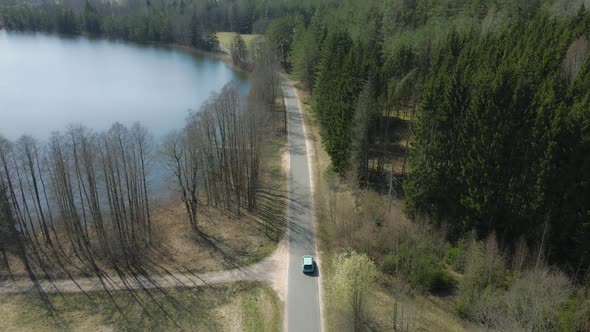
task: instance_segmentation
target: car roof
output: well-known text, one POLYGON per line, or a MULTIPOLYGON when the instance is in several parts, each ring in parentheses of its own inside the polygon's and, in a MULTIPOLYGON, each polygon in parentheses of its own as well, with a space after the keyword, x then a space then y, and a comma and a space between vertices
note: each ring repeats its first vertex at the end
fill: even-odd
POLYGON ((303 256, 303 263, 306 264, 312 264, 313 258, 314 257, 310 256, 306 255, 308 256, 303 256))

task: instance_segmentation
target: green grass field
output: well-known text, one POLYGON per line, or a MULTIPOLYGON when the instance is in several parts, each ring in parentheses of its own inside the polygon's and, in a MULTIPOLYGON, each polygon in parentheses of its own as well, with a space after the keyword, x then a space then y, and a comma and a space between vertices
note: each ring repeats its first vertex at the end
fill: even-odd
MULTIPOLYGON (((224 47, 229 49, 231 44, 232 39, 235 37, 236 33, 234 32, 217 32, 216 34, 218 38, 220 45, 224 47)), ((254 39, 261 35, 255 34, 242 34, 242 38, 243 38, 247 46, 250 47, 251 44, 254 39)))

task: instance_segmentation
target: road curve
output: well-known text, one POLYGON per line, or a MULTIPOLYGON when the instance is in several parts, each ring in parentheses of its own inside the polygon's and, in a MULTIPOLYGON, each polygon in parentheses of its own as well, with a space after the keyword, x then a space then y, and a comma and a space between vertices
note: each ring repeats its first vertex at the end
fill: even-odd
MULTIPOLYGON (((287 265, 287 274, 285 318, 286 331, 295 332, 301 331, 312 332, 321 331, 321 320, 319 278, 321 272, 311 276, 302 274, 301 258, 304 254, 316 256, 315 233, 309 159, 302 113, 294 87, 287 79, 281 77, 281 86, 283 90, 287 116, 289 169, 288 178, 289 196, 287 210, 288 225, 287 240, 288 254, 283 254, 283 244, 269 257, 258 263, 245 267, 229 270, 197 274, 185 270, 154 275, 130 276, 125 278, 109 277, 103 280, 93 277, 49 281, 40 281, 46 293, 71 293, 100 291, 105 287, 110 290, 127 289, 145 289, 179 287, 194 287, 239 281, 260 281, 270 283, 282 299, 283 286, 277 284, 284 272, 284 266, 287 265), (283 261, 286 255, 287 262, 283 261)), ((29 280, 20 280, 16 282, 0 281, 0 295, 33 292, 33 286, 29 280)))
POLYGON ((309 160, 302 110, 300 109, 295 89, 290 81, 282 77, 281 82, 287 114, 289 169, 288 178, 288 186, 289 198, 287 208, 288 229, 287 234, 288 256, 288 268, 285 316, 285 321, 286 330, 290 332, 312 332, 321 330, 321 322, 319 284, 319 276, 321 272, 311 276, 302 273, 302 255, 316 255, 315 232, 309 160))

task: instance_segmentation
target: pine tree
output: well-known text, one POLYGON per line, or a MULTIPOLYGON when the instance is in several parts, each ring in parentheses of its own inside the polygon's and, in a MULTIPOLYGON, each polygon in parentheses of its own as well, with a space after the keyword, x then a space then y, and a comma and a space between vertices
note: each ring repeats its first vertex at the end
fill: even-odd
POLYGON ((351 131, 351 150, 349 176, 351 180, 363 187, 367 185, 369 174, 369 133, 371 128, 371 124, 377 114, 376 95, 376 79, 370 78, 365 84, 358 98, 353 117, 351 131))
POLYGON ((193 12, 190 23, 190 40, 191 46, 192 46, 196 48, 201 48, 205 46, 203 42, 203 37, 201 33, 200 25, 197 18, 196 12, 193 12))
MULTIPOLYGON (((461 71, 468 64, 464 61, 458 64, 458 51, 453 49, 457 46, 457 38, 451 34, 448 39, 446 44, 435 60, 438 65, 425 85, 422 94, 422 100, 418 108, 413 127, 414 140, 410 154, 410 168, 413 170, 403 185, 407 195, 407 211, 412 215, 426 215, 438 221, 448 221, 455 224, 450 224, 451 228, 455 227, 459 230, 463 230, 462 220, 458 218, 462 216, 462 207, 460 198, 464 185, 460 176, 462 157, 464 152, 463 141, 459 135, 462 130, 462 124, 466 109, 470 103, 469 96, 465 93, 469 83, 464 81, 465 77, 461 71)), ((406 67, 402 64, 399 68, 406 67)))
POLYGON ((212 31, 207 31, 204 36, 203 43, 203 48, 207 50, 217 50, 219 47, 219 41, 216 34, 212 31))
POLYGON ((292 16, 290 15, 273 20, 269 25, 266 32, 266 36, 274 47, 283 67, 287 69, 291 69, 291 64, 289 60, 291 56, 293 39, 293 32, 295 28, 300 25, 302 20, 299 16, 292 16))
POLYGON ((290 60, 293 66, 293 72, 296 78, 303 84, 304 88, 313 93, 313 87, 315 82, 316 70, 319 60, 319 46, 316 39, 313 35, 311 31, 307 29, 301 24, 296 27, 295 29, 293 45, 293 49, 290 60))
POLYGON ((185 11, 186 5, 184 1, 185 0, 181 0, 179 7, 179 11, 180 15, 184 15, 185 11))
POLYGON ((323 50, 318 76, 313 108, 320 122, 320 132, 323 144, 331 159, 333 169, 342 175, 348 166, 351 140, 350 131, 354 108, 360 84, 359 80, 360 76, 358 65, 358 58, 350 36, 344 32, 336 32, 329 37, 323 50))
POLYGON ((99 14, 96 9, 92 6, 88 0, 87 0, 85 5, 84 18, 85 30, 90 34, 95 34, 97 35, 101 33, 101 18, 99 14))
POLYGON ((70 9, 63 9, 58 16, 57 20, 57 27, 59 33, 68 34, 74 34, 79 33, 79 27, 74 12, 70 9))
POLYGON ((241 68, 246 69, 248 64, 247 55, 248 52, 246 44, 244 40, 240 34, 237 32, 231 43, 230 50, 231 55, 233 64, 241 68))

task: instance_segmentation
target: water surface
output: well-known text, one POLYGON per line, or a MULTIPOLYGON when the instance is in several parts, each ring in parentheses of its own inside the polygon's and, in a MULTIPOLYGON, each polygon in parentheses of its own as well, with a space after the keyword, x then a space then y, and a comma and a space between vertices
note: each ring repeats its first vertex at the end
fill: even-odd
POLYGON ((23 134, 31 134, 40 139, 46 139, 52 131, 63 130, 70 124, 82 124, 95 130, 105 130, 117 121, 127 125, 139 121, 153 133, 156 138, 160 138, 170 131, 182 127, 189 109, 197 109, 211 93, 219 91, 228 82, 236 80, 244 87, 248 83, 243 74, 233 70, 225 63, 217 59, 176 49, 136 45, 118 41, 89 39, 85 37, 67 38, 43 34, 19 33, 0 30, 0 134, 10 139, 16 139, 23 134))

